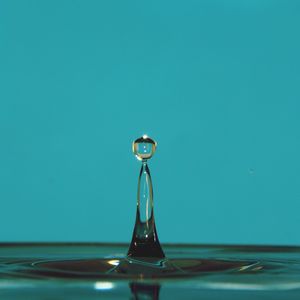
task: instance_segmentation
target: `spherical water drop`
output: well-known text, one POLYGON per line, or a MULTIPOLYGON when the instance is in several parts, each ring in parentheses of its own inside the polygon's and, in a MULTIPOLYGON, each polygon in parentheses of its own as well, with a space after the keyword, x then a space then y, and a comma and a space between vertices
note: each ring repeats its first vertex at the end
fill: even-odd
POLYGON ((149 159, 154 155, 157 145, 157 143, 146 135, 143 135, 143 136, 137 139, 133 142, 133 151, 138 160, 144 161, 145 160, 149 159))

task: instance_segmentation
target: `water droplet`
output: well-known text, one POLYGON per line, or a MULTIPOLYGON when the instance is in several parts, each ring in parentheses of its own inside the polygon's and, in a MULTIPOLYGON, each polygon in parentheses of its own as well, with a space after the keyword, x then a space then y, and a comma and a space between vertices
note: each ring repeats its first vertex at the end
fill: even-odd
POLYGON ((133 151, 138 160, 142 160, 141 161, 150 159, 154 154, 157 146, 157 144, 154 140, 150 138, 146 135, 143 135, 143 136, 137 139, 133 142, 133 151))

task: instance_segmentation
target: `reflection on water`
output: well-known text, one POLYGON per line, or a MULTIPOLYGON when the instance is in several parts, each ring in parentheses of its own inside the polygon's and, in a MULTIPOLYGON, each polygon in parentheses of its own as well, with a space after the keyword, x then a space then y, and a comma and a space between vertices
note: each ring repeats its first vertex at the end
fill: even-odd
POLYGON ((128 258, 126 254, 128 245, 78 244, 1 244, 0 249, 0 297, 5 300, 42 299, 60 300, 95 299, 206 299, 288 299, 300 299, 300 247, 233 246, 165 245, 164 250, 168 259, 163 259, 155 264, 128 258))
POLYGON ((136 283, 132 283, 131 282, 130 287, 133 297, 133 299, 140 300, 158 300, 159 298, 160 285, 156 284, 146 284, 136 283))

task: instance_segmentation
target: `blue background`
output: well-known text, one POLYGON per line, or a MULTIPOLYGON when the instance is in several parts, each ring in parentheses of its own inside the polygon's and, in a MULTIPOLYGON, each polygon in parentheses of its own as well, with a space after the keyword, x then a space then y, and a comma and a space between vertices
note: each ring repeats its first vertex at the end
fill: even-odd
POLYGON ((0 241, 81 241, 130 242, 134 222, 137 180, 140 165, 131 153, 131 141, 145 133, 158 141, 157 153, 150 163, 154 186, 155 214, 161 242, 227 243, 254 244, 300 244, 300 103, 300 1, 257 0, 125 1, 22 1, 0 0, 0 200, 1 206, 0 241))

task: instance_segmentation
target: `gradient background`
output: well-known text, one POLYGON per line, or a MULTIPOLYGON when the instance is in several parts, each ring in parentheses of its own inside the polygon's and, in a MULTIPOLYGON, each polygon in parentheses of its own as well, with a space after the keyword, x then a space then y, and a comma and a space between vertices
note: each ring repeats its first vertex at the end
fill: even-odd
POLYGON ((154 184, 155 212, 161 242, 268 244, 300 244, 300 2, 296 0, 263 0, 121 1, 24 1, 0 0, 0 241, 73 241, 130 242, 134 222, 137 181, 139 164, 131 153, 131 141, 145 133, 159 141, 157 152, 150 164, 154 184))

